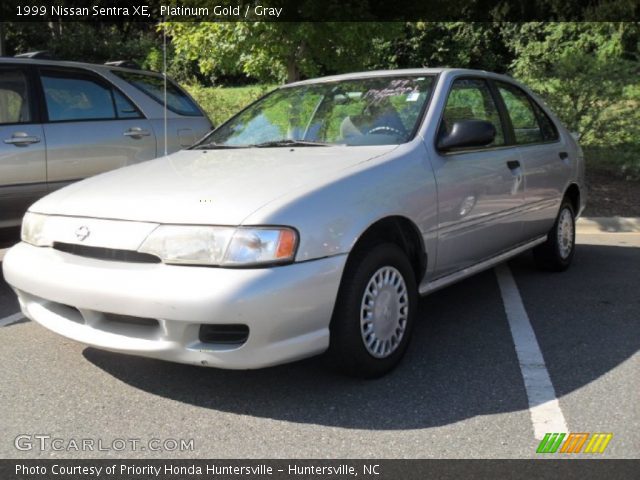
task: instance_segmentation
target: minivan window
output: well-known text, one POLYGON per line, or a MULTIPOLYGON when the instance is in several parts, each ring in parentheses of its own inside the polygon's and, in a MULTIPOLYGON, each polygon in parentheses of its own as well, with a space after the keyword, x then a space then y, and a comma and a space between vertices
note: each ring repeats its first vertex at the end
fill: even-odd
POLYGON ((132 104, 130 100, 126 98, 123 94, 116 90, 113 90, 114 100, 118 118, 122 119, 133 118, 141 118, 142 116, 136 107, 132 104))
POLYGON ((24 72, 18 69, 6 68, 0 69, 0 124, 12 124, 27 123, 32 120, 31 114, 28 84, 26 76, 24 72))
POLYGON ((116 118, 115 108, 110 89, 88 77, 70 76, 64 73, 50 72, 42 72, 41 77, 49 121, 74 121, 104 119, 112 119, 116 118))
MULTIPOLYGON (((158 103, 164 106, 164 81, 162 77, 140 73, 130 72, 126 71, 112 70, 113 74, 123 79, 158 103)), ((172 81, 166 81, 166 94, 167 108, 172 111, 181 115, 190 116, 203 116, 195 103, 177 86, 172 81)))
POLYGON ((488 85, 485 80, 466 78, 461 78, 454 81, 447 100, 442 121, 440 128, 446 132, 449 133, 455 122, 465 120, 480 120, 487 121, 493 124, 496 130, 496 135, 494 141, 487 147, 501 146, 505 144, 505 140, 503 127, 499 113, 488 85))

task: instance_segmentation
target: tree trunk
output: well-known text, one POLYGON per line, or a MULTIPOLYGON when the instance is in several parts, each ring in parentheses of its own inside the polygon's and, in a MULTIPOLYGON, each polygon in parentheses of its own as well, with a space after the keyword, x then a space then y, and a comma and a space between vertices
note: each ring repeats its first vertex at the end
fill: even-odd
POLYGON ((296 48, 294 52, 289 56, 287 64, 287 83, 290 83, 301 80, 301 72, 299 67, 299 63, 300 59, 303 59, 306 53, 306 43, 303 39, 296 48))
POLYGON ((295 54, 288 58, 287 67, 287 83, 291 83, 300 80, 300 71, 297 64, 297 60, 295 54))

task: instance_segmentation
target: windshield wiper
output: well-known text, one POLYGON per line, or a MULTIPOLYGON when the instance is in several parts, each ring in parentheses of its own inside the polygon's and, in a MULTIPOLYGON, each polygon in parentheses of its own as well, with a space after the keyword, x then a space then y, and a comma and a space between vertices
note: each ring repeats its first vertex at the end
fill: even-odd
POLYGON ((284 139, 279 140, 270 141, 249 145, 249 147, 256 147, 260 148, 273 147, 304 146, 330 146, 331 144, 323 142, 308 141, 302 140, 284 139))
POLYGON ((236 145, 220 144, 215 142, 211 142, 209 143, 198 145, 193 147, 193 149, 230 149, 243 148, 247 148, 247 146, 245 145, 236 145))

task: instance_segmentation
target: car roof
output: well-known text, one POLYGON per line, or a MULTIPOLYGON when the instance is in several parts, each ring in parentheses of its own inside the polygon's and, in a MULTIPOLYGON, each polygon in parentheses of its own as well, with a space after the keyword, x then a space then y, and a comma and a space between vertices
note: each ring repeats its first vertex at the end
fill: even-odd
POLYGON ((95 71, 123 71, 147 74, 157 76, 161 76, 161 73, 148 70, 123 67, 101 64, 97 64, 85 62, 68 61, 45 59, 21 58, 11 57, 0 57, 0 64, 32 65, 49 66, 56 66, 72 68, 80 68, 95 71))
POLYGON ((514 82, 514 79, 506 75, 498 74, 482 70, 459 68, 426 68, 404 69, 381 70, 358 72, 328 76, 305 80, 283 85, 282 88, 304 85, 355 79, 371 78, 389 76, 437 75, 442 73, 463 74, 494 78, 514 82))

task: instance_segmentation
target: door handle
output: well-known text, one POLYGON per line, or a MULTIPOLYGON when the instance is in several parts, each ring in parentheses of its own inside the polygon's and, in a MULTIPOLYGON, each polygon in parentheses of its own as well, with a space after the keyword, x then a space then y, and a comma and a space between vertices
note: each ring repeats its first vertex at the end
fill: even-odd
POLYGON ((134 127, 124 132, 123 135, 126 136, 134 138, 141 138, 145 136, 149 136, 150 132, 141 128, 137 127, 134 127))
POLYGON ((514 170, 520 167, 520 162, 517 160, 510 160, 506 162, 509 169, 514 170))
POLYGON ((569 156, 567 152, 563 151, 558 153, 559 157, 562 160, 567 159, 569 156))
POLYGON ((17 132, 13 134, 11 138, 4 139, 4 144, 11 144, 17 146, 27 146, 27 145, 40 142, 40 138, 36 136, 31 136, 26 133, 22 132, 17 132))

